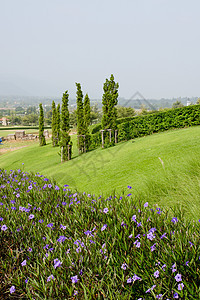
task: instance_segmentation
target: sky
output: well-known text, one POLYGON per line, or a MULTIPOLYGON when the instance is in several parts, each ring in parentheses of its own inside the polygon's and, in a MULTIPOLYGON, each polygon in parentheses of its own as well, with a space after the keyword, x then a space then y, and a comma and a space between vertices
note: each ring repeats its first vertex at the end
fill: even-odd
POLYGON ((84 94, 87 93, 91 99, 101 99, 103 92, 103 84, 112 73, 119 84, 119 96, 128 99, 138 91, 146 98, 152 99, 200 96, 200 16, 200 0, 75 0, 0 0, 0 95, 17 93, 23 95, 60 97, 64 91, 68 90, 71 99, 76 97, 76 89, 75 82, 80 82, 84 94))

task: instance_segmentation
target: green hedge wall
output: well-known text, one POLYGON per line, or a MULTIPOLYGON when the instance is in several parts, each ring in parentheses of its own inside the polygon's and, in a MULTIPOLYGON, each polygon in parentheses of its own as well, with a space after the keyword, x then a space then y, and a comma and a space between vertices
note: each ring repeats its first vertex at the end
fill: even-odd
POLYGON ((154 133, 176 128, 182 128, 196 125, 200 125, 200 105, 191 105, 193 106, 188 106, 180 108, 167 110, 168 111, 163 111, 136 117, 132 118, 132 120, 128 120, 119 124, 118 125, 118 141, 127 140, 147 135, 154 133))

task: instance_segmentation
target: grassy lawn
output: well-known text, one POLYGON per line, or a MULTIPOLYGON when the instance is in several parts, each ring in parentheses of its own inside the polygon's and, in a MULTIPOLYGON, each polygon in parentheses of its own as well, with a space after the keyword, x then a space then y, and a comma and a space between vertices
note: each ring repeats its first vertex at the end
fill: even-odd
POLYGON ((26 171, 39 172, 44 175, 53 178, 60 184, 69 184, 73 189, 77 189, 81 192, 85 191, 92 194, 107 194, 111 192, 122 193, 123 189, 130 185, 133 187, 132 191, 139 197, 150 197, 149 201, 158 202, 164 205, 177 201, 177 186, 179 189, 178 199, 186 206, 188 200, 184 198, 183 190, 187 188, 190 190, 190 185, 193 185, 194 196, 190 191, 192 202, 189 209, 194 213, 197 211, 197 207, 200 207, 198 199, 199 193, 195 187, 198 186, 199 172, 198 158, 200 154, 200 142, 199 138, 200 130, 200 126, 183 129, 170 131, 145 137, 122 143, 112 148, 102 150, 100 148, 89 153, 78 156, 76 144, 76 136, 72 135, 73 145, 73 160, 62 164, 60 163, 59 148, 53 148, 50 142, 44 147, 39 147, 37 143, 25 148, 1 155, 0 158, 0 167, 8 169, 13 169, 22 168, 26 171), (162 184, 162 191, 159 189, 162 184))

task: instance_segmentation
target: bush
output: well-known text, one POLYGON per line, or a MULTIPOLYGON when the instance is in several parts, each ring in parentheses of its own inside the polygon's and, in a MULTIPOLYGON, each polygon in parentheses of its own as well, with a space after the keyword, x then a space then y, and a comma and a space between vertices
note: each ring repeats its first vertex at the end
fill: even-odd
POLYGON ((142 116, 138 116, 131 119, 130 118, 123 121, 118 120, 118 141, 127 140, 134 138, 152 134, 153 133, 160 132, 171 129, 188 127, 198 125, 200 124, 200 105, 194 105, 192 106, 185 107, 164 111, 154 112, 153 114, 149 114, 142 116))

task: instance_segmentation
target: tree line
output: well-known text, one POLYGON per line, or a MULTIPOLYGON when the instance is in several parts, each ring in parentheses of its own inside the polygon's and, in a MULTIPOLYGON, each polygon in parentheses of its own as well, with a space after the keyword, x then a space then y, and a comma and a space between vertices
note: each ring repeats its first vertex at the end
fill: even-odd
MULTIPOLYGON (((54 100, 52 103, 52 147, 60 147, 61 161, 71 160, 72 150, 72 143, 69 132, 70 128, 69 107, 68 108, 69 100, 69 95, 67 90, 63 95, 62 99, 61 112, 59 103, 56 108, 54 100)), ((90 151, 91 140, 91 136, 89 132, 89 127, 91 119, 91 112, 90 99, 87 93, 84 98, 80 83, 76 83, 77 92, 76 93, 76 101, 77 107, 76 111, 77 127, 77 142, 78 146, 79 154, 90 151)), ((113 74, 112 73, 110 79, 106 79, 103 88, 104 91, 102 101, 102 108, 103 112, 102 121, 102 130, 106 129, 115 130, 116 128, 117 111, 116 106, 118 102, 118 92, 119 84, 115 83, 113 74)), ((40 104, 39 107, 40 111, 39 122, 39 138, 40 146, 46 145, 44 134, 44 114, 42 104, 40 104)))

